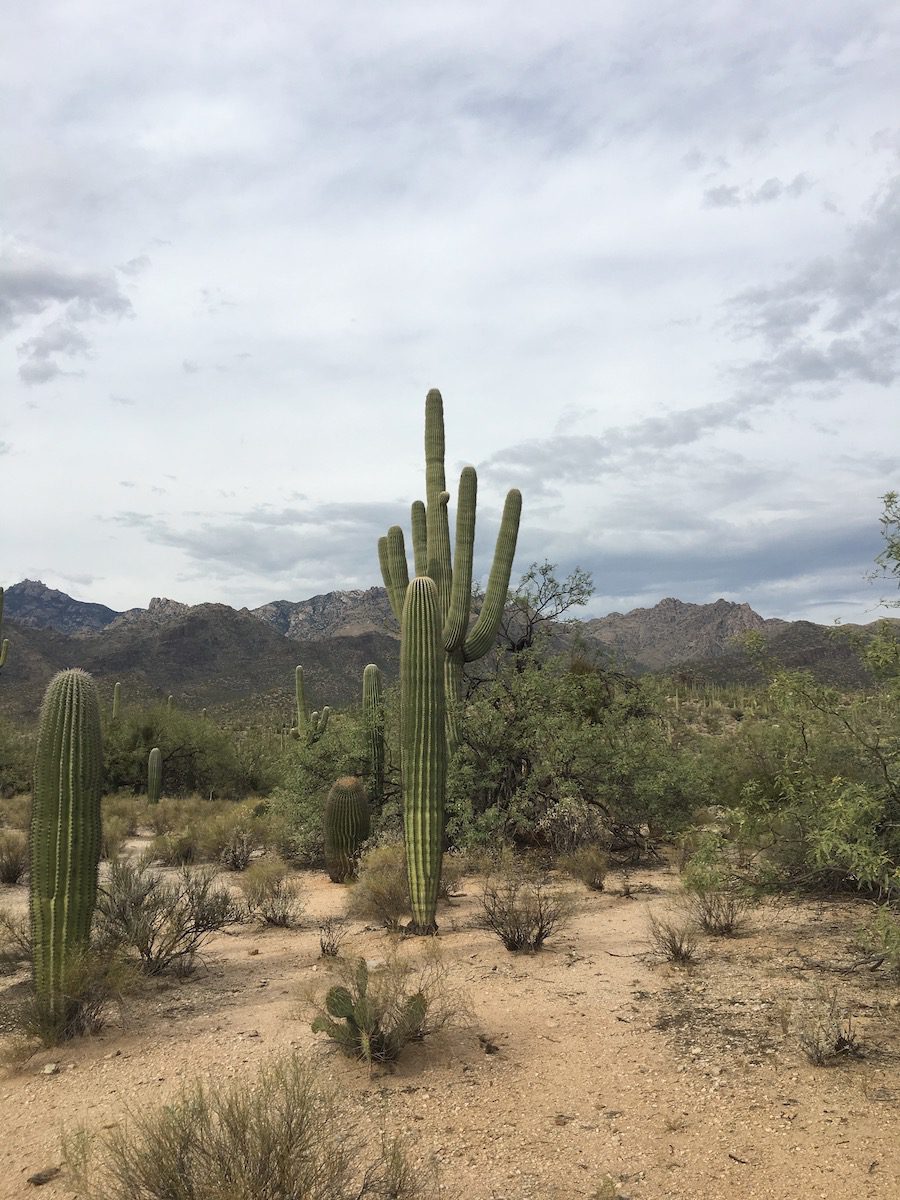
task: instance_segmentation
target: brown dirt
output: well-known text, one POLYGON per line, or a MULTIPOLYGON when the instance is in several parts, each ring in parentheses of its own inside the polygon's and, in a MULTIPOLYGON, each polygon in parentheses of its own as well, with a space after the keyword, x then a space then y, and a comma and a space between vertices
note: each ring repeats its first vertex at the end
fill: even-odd
MULTIPOLYGON (((453 986, 468 993, 471 1021, 406 1049, 394 1072, 374 1071, 335 1055, 312 1031, 299 999, 311 985, 326 988, 330 969, 318 956, 317 918, 342 911, 344 891, 319 874, 304 872, 309 918, 301 931, 285 932, 244 927, 209 942, 204 965, 187 981, 160 980, 127 1004, 126 1025, 39 1055, 0 1081, 0 1197, 34 1195, 28 1176, 60 1163, 59 1131, 82 1125, 97 1131, 121 1119, 125 1110, 159 1104, 192 1080, 251 1081, 261 1061, 291 1049, 310 1056, 337 1085, 363 1128, 406 1134, 415 1159, 438 1164, 445 1197, 469 1200, 571 1200, 611 1196, 603 1181, 612 1178, 617 1194, 637 1200, 716 1200, 727 1197, 803 1200, 838 1196, 895 1197, 900 1172, 900 989, 883 971, 828 969, 862 957, 854 940, 867 913, 855 900, 768 905, 754 913, 745 937, 701 940, 699 963, 685 972, 647 955, 646 915, 666 912, 678 887, 676 875, 664 870, 630 875, 630 883, 653 888, 624 897, 615 874, 605 894, 583 894, 583 909, 570 929, 536 956, 511 956, 489 932, 468 927, 477 910, 478 881, 442 912, 439 944, 453 986), (817 989, 834 989, 851 1012, 865 1055, 827 1068, 809 1065, 789 1025, 817 989)), ((344 953, 382 959, 390 944, 385 934, 356 925, 344 953)), ((73 1197, 64 1172, 39 1190, 49 1200, 73 1197)), ((0 890, 0 903, 24 905, 24 890, 0 890)), ((410 939, 398 948, 405 957, 423 954, 423 942, 410 939)), ((0 979, 0 1000, 18 980, 0 979)))

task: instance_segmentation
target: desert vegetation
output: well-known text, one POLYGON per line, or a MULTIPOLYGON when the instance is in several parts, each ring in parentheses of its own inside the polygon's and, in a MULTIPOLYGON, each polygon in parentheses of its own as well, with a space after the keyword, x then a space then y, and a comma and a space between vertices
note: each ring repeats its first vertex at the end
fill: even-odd
MULTIPOLYGON (((473 592, 474 470, 460 478, 455 555, 450 552, 441 396, 430 392, 426 409, 427 501, 412 504, 413 576, 398 526, 378 544, 385 582, 401 631, 400 684, 390 686, 374 663, 361 674, 357 706, 310 711, 299 665, 288 717, 278 728, 230 727, 176 704, 132 705, 118 682, 105 712, 92 677, 75 668, 50 679, 36 731, 0 725, 0 1026, 14 1105, 38 1072, 57 1075, 60 1059, 100 1067, 134 1095, 127 1064, 148 1055, 161 1071, 159 1033, 182 1060, 158 1105, 143 1102, 127 1125, 68 1130, 46 1181, 61 1195, 244 1197, 538 1195, 547 1180, 563 1179, 556 1152, 538 1152, 542 1174, 497 1189, 480 1174, 493 1159, 465 1148, 473 1127, 488 1129, 491 1103, 536 1129, 521 1113, 531 1062, 549 1074, 556 1130, 575 1123, 591 1146, 565 1145, 587 1174, 570 1195, 703 1195, 703 1169, 684 1160, 685 1188, 626 1132, 607 1138, 621 1112, 608 1091, 571 1117, 567 1073, 586 1052, 597 1077, 577 1076, 585 1096, 608 1071, 653 1133, 663 1116, 647 1108, 654 1050, 641 1054, 634 1032, 658 1039, 660 1093, 691 1109, 701 1072, 713 1093, 740 1053, 764 1086, 773 1060, 792 1072, 792 1090, 856 1088, 900 1101, 900 820, 900 639, 887 622, 856 649, 872 683, 856 692, 826 686, 771 659, 761 637, 746 639, 746 680, 717 686, 688 675, 631 677, 579 641, 566 619, 591 593, 584 571, 560 580, 551 563, 536 564, 509 590, 522 497, 507 497, 486 593, 473 592), (267 1062, 252 1049, 253 1078, 209 1081, 217 1065, 239 1070, 217 1035, 235 1009, 264 1028, 278 1056, 267 1062), (829 1083, 814 1086, 803 1073, 829 1068, 829 1083), (621 1156, 624 1145, 646 1165, 636 1170, 621 1156)), ((884 569, 898 572, 896 497, 886 496, 884 569)), ((17 1169, 36 1144, 23 1124, 16 1125, 17 1169)), ((872 1099, 858 1137, 876 1138, 872 1099)), ((663 1131, 676 1139, 685 1122, 671 1114, 663 1131)), ((738 1145, 720 1171, 746 1163, 738 1145)), ((256 1027, 238 1031, 243 1045, 261 1038, 256 1027)))

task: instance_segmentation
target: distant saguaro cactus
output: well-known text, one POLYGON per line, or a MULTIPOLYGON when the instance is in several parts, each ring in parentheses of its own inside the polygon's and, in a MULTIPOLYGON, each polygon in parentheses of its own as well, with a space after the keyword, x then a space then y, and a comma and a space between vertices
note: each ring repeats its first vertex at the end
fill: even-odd
POLYGON ((74 955, 87 946, 96 899, 101 837, 100 797, 102 776, 102 742, 99 699, 93 679, 79 668, 59 672, 48 685, 41 710, 34 769, 31 838, 30 914, 32 931, 34 984, 38 997, 55 1015, 65 1018, 69 1003, 66 996, 68 971, 74 955))
POLYGON ((121 683, 116 681, 114 688, 112 710, 112 720, 115 721, 119 719, 121 707, 121 683))
POLYGON ((171 713, 173 706, 173 701, 174 699, 172 694, 169 694, 167 698, 166 705, 166 709, 167 713, 171 713))
POLYGON ((370 820, 368 801, 362 781, 353 775, 338 779, 330 789, 325 805, 323 828, 326 867, 331 881, 341 883, 353 878, 361 846, 369 834, 370 820))
POLYGON ((374 799, 379 805, 383 798, 385 746, 384 739, 384 713, 381 672, 376 664, 369 664, 364 668, 362 698, 363 714, 369 751, 369 759, 374 799))
POLYGON ((295 707, 296 711, 295 724, 291 731, 291 735, 296 739, 303 738, 310 745, 318 741, 325 732, 330 718, 331 710, 329 706, 324 706, 321 712, 315 710, 309 717, 307 713, 304 684, 303 666, 298 665, 295 670, 295 707))
POLYGON ((158 747, 154 747, 149 751, 148 760, 147 791, 148 803, 155 804, 159 802, 162 788, 162 767, 161 752, 158 747))
MULTIPOLYGON (((0 670, 6 662, 9 644, 8 639, 4 638, 0 644, 0 670)), ((0 586, 0 630, 2 630, 2 625, 4 598, 4 589, 0 586)))

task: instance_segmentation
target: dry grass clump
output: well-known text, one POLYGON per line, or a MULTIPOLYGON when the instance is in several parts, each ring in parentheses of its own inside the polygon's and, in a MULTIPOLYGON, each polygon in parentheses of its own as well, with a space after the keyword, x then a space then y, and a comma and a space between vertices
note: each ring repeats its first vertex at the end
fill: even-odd
POLYGON ((111 1005, 121 1010, 124 996, 136 986, 135 966, 126 962, 110 948, 90 946, 67 955, 65 977, 62 982, 59 996, 51 998, 34 994, 13 1009, 12 1024, 18 1033, 47 1047, 54 1046, 78 1036, 96 1034, 104 1025, 111 1005))
POLYGON ((399 1142, 371 1146, 358 1132, 344 1102, 322 1087, 311 1069, 294 1057, 266 1065, 253 1083, 227 1088, 197 1086, 184 1092, 176 1102, 152 1110, 140 1109, 129 1112, 127 1120, 95 1138, 83 1132, 65 1141, 65 1162, 80 1196, 88 1200, 271 1200, 366 1200, 391 1197, 395 1200, 423 1200, 437 1193, 418 1179, 399 1142))
POLYGON ((31 819, 31 795, 26 793, 8 797, 0 797, 0 826, 27 831, 30 827, 31 819))
POLYGON ((29 843, 27 835, 21 831, 16 829, 0 830, 0 885, 13 886, 21 882, 28 870, 29 862, 29 843))
POLYGON ((339 957, 341 949, 349 934, 346 918, 330 916, 323 919, 319 925, 319 933, 320 955, 324 958, 334 958, 339 957))
POLYGON ((744 925, 751 905, 748 899, 736 891, 730 890, 704 889, 691 892, 689 902, 690 910, 697 923, 703 931, 714 936, 728 937, 735 936, 744 925))
POLYGON ((697 939, 691 922, 673 917, 660 917, 650 914, 647 921, 648 940, 653 951, 666 961, 679 966, 688 966, 696 962, 697 939))
POLYGON ((817 1066, 831 1066, 843 1059, 861 1057, 862 1045, 853 1028, 851 1015, 840 1002, 837 991, 820 989, 797 1009, 792 1023, 790 1013, 785 1014, 783 1024, 786 1033, 793 1024, 796 1043, 810 1063, 817 1066))
POLYGON ((558 864, 561 869, 584 884, 591 890, 602 891, 609 865, 609 856, 605 849, 596 845, 582 845, 560 859, 558 864))
POLYGON ((293 928, 300 924, 305 908, 301 884, 295 879, 290 878, 288 866, 278 858, 266 858, 255 863, 244 872, 239 882, 246 903, 248 916, 266 925, 282 928, 293 928))
POLYGON ((351 917, 362 920, 376 922, 391 930, 399 929, 401 918, 409 913, 409 898, 404 847, 400 844, 390 844, 372 848, 361 858, 357 880, 350 886, 347 903, 347 914, 351 917))

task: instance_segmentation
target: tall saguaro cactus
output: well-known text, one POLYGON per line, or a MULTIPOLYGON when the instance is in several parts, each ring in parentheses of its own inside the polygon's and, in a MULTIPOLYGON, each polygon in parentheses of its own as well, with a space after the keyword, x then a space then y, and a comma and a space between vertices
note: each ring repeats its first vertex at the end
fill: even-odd
MULTIPOLYGON (((483 657, 493 645, 506 602, 521 512, 521 492, 512 488, 506 498, 484 602, 470 631, 477 484, 475 468, 465 467, 460 476, 456 517, 455 552, 451 560, 448 508, 449 494, 446 490, 443 404, 440 392, 434 388, 427 393, 425 422, 426 500, 412 503, 411 526, 415 576, 429 576, 436 585, 444 666, 448 747, 455 750, 459 737, 456 715, 461 693, 464 664, 483 657)), ((409 573, 403 531, 394 525, 378 543, 380 565, 394 614, 401 624, 409 573)))
POLYGON ((438 590, 431 577, 416 577, 407 587, 402 616, 401 661, 401 757, 403 781, 404 832, 412 918, 410 933, 427 934, 436 931, 435 915, 441 871, 448 748, 445 727, 444 656, 441 641, 441 616, 438 590))
POLYGON ((148 759, 147 790, 148 802, 154 805, 160 801, 162 786, 162 767, 161 752, 158 747, 154 747, 149 751, 148 759))
POLYGON ((99 699, 92 677, 78 668, 57 673, 48 686, 41 709, 33 782, 30 903, 35 988, 40 1000, 59 1016, 66 1018, 66 990, 68 970, 74 955, 88 943, 96 897, 101 835, 100 798, 102 775, 102 743, 99 699))
POLYGON ((382 679, 380 670, 376 664, 369 664, 364 668, 362 697, 363 715, 368 745, 374 800, 380 804, 383 798, 385 745, 384 740, 384 710, 382 692, 382 679))
POLYGON ((326 731, 331 711, 329 706, 324 706, 320 714, 318 710, 307 716, 303 669, 299 664, 295 670, 295 701, 296 711, 295 724, 291 731, 292 735, 295 739, 303 737, 308 744, 314 744, 326 731))
MULTIPOLYGON (((0 670, 6 662, 9 644, 8 639, 4 638, 0 644, 0 670)), ((2 629, 2 625, 4 598, 4 589, 0 586, 0 629, 2 629)))
POLYGON ((117 721, 120 715, 121 707, 121 683, 117 681, 114 686, 112 710, 112 720, 117 721))

